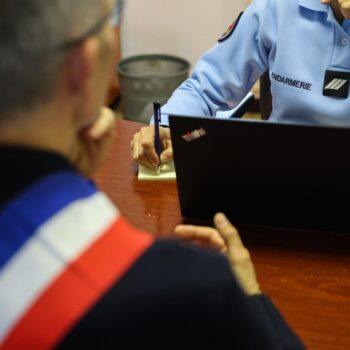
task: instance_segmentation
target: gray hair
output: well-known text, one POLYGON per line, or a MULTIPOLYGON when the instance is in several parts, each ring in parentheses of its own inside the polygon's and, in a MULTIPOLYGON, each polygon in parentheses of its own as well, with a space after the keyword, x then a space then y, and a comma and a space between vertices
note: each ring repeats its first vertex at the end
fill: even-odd
POLYGON ((103 16, 106 3, 106 0, 0 0, 0 119, 15 113, 19 110, 33 107, 47 100, 51 95, 54 89, 60 63, 65 54, 56 49, 66 42, 79 36, 91 27, 103 16))

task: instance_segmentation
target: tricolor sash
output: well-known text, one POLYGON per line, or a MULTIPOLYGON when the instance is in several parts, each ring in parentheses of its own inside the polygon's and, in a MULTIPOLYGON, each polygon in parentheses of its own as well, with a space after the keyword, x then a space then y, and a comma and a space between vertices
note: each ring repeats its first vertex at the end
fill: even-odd
POLYGON ((93 184, 72 172, 60 172, 43 179, 24 191, 8 204, 0 214, 0 349, 49 349, 58 344, 62 339, 84 315, 134 263, 154 241, 151 236, 128 225, 120 215, 117 209, 103 193, 99 192, 93 184))

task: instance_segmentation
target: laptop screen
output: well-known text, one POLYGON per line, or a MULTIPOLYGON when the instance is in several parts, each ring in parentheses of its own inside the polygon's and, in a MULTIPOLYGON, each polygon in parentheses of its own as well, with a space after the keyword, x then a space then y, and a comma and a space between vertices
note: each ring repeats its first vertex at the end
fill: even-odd
POLYGON ((219 211, 225 212, 233 222, 241 223, 301 228, 349 231, 350 227, 347 218, 347 212, 350 207, 350 129, 340 127, 279 124, 270 122, 236 119, 222 120, 224 119, 180 116, 169 116, 178 188, 181 210, 184 217, 211 220, 214 214, 219 211))

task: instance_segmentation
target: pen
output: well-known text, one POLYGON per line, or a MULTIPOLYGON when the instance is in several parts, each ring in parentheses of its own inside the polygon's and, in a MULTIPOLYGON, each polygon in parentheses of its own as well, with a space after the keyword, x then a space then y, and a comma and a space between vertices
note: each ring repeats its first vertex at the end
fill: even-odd
POLYGON ((153 103, 154 111, 154 122, 155 140, 154 138, 155 149, 158 156, 159 162, 157 166, 157 173, 159 176, 160 170, 160 166, 161 162, 160 160, 161 150, 160 143, 159 124, 161 116, 160 103, 161 102, 155 102, 153 103))

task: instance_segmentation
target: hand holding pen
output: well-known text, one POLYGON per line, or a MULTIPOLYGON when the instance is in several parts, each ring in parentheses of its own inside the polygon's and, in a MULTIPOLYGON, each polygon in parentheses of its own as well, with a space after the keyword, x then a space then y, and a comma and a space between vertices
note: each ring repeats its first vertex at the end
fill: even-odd
POLYGON ((142 127, 139 132, 136 133, 130 143, 130 149, 133 160, 141 165, 151 168, 159 167, 161 163, 165 163, 173 159, 173 152, 170 133, 170 128, 159 126, 160 118, 160 106, 157 105, 155 109, 155 115, 158 114, 158 119, 156 117, 153 125, 142 127), (159 136, 156 136, 156 130, 159 130, 159 136), (157 120, 158 122, 158 129, 156 125, 157 120), (156 149, 156 143, 157 145, 158 152, 156 149), (159 142, 155 141, 159 139, 159 142))

